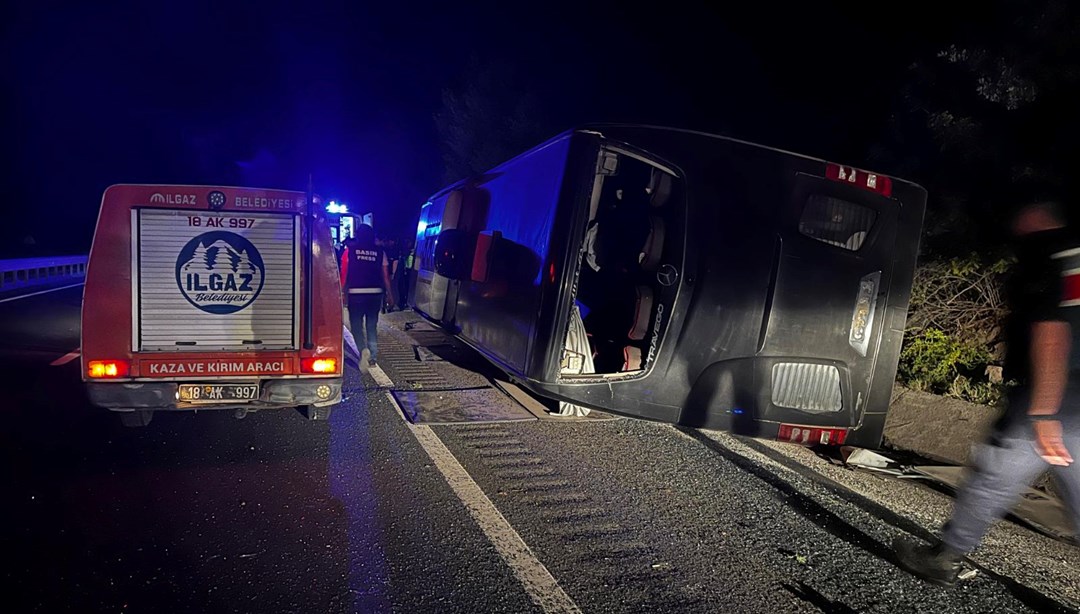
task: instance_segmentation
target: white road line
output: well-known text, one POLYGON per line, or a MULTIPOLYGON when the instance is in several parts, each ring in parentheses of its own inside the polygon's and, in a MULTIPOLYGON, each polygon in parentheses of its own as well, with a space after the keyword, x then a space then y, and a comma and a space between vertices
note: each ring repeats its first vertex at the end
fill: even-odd
POLYGON ((0 303, 3 303, 27 298, 39 295, 71 288, 83 285, 83 281, 76 284, 45 290, 23 295, 0 299, 0 303))
MULTIPOLYGON (((385 388, 393 387, 394 383, 378 365, 374 365, 369 368, 369 373, 379 386, 385 388)), ((388 391, 388 395, 392 397, 388 391)))
POLYGON ((66 364, 79 357, 81 352, 77 349, 64 355, 51 362, 49 366, 61 366, 66 364))
MULTIPOLYGON (((535 555, 527 544, 499 511, 431 428, 425 425, 414 425, 404 420, 403 414, 392 394, 387 390, 385 394, 437 468, 504 561, 511 569, 529 596, 544 612, 557 613, 580 613, 579 607, 565 592, 551 573, 535 555)), ((381 368, 376 365, 371 367, 369 373, 379 386, 390 387, 394 384, 381 368)))

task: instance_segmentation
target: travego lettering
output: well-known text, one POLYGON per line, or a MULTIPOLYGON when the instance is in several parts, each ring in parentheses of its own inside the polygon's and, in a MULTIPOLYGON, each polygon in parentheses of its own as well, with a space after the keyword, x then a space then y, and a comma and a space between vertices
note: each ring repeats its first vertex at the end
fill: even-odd
POLYGON ((289 199, 266 197, 237 196, 234 200, 234 206, 241 208, 268 209, 293 209, 295 205, 294 199, 289 199))
POLYGON ((657 307, 652 337, 646 359, 646 364, 651 364, 658 348, 659 336, 664 313, 664 306, 662 302, 657 307))

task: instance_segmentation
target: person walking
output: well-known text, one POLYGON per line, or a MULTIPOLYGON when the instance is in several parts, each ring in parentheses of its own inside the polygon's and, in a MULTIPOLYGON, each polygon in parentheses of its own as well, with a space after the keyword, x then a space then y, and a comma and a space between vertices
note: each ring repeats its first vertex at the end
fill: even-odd
POLYGON ((361 224, 356 230, 354 238, 347 241, 341 260, 341 280, 349 315, 350 327, 354 337, 365 336, 362 346, 360 365, 362 371, 376 364, 378 351, 377 338, 377 329, 379 314, 384 303, 394 304, 390 279, 388 259, 384 251, 376 245, 375 233, 371 225, 361 224))
POLYGON ((1017 264, 1006 294, 1012 312, 1006 325, 1007 349, 1004 381, 1015 380, 1019 384, 1010 391, 1008 409, 986 442, 974 451, 972 472, 959 491, 954 509, 938 544, 928 545, 900 539, 894 545, 898 564, 915 575, 938 585, 953 586, 957 581, 964 557, 976 548, 993 523, 1005 515, 1029 485, 1050 466, 1061 482, 1074 525, 1080 532, 1080 465, 1074 461, 1080 450, 1080 244, 1067 228, 1060 206, 1054 202, 1037 202, 1023 206, 1013 219, 1011 231, 1017 242, 1017 264))

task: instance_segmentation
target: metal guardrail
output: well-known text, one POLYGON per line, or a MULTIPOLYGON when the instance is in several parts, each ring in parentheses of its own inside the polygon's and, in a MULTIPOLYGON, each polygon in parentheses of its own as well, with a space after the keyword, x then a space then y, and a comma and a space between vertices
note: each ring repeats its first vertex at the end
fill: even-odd
POLYGON ((0 291, 56 283, 68 280, 80 280, 85 277, 88 256, 64 256, 0 260, 0 291))

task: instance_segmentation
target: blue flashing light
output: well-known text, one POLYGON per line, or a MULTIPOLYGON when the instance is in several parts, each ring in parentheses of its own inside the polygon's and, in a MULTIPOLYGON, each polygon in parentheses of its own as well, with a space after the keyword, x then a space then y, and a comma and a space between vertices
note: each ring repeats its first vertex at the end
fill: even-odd
POLYGON ((347 204, 342 203, 338 203, 335 201, 331 201, 326 208, 326 212, 333 214, 343 214, 348 212, 347 204))
POLYGON ((731 410, 731 414, 732 413, 736 415, 741 415, 745 413, 744 409, 739 408, 735 408, 731 410))

